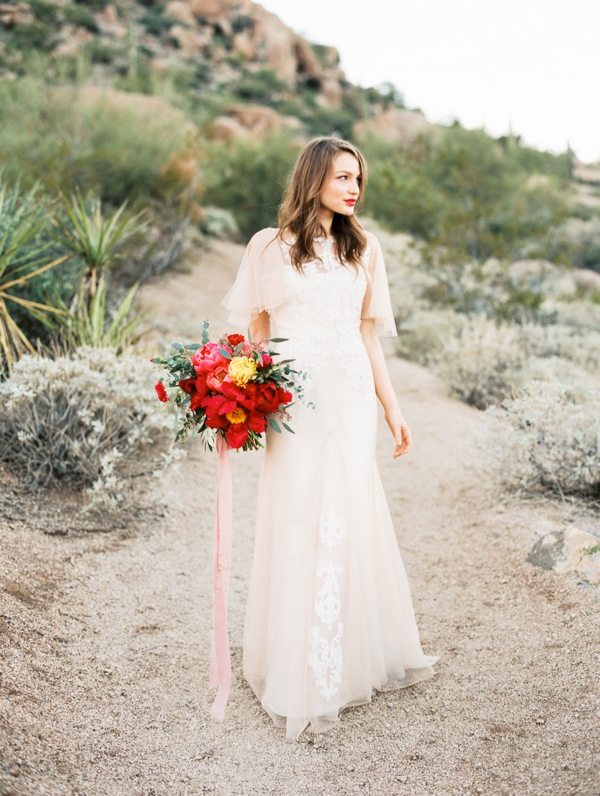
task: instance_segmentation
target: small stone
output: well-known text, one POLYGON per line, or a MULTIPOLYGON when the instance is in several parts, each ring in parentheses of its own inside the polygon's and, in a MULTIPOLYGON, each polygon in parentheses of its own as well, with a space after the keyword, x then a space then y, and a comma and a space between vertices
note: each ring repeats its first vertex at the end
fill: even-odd
POLYGON ((536 723, 540 725, 544 725, 546 720, 540 717, 536 719, 536 723))
POLYGON ((398 781, 403 782, 401 783, 406 783, 408 778, 407 777, 406 775, 401 775, 397 777, 398 781))
POLYGON ((350 772, 351 772, 355 771, 355 767, 354 765, 350 765, 347 767, 347 771, 350 772))
POLYGON ((14 777, 19 777, 21 772, 19 767, 17 766, 12 766, 9 770, 9 774, 14 777))

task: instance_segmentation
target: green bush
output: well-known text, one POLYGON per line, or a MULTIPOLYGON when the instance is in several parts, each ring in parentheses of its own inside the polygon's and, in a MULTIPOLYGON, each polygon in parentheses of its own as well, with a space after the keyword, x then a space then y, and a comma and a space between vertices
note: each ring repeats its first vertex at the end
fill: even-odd
POLYGON ((259 141, 243 140, 213 145, 208 153, 204 175, 206 204, 228 209, 233 213, 243 237, 248 240, 259 229, 276 225, 278 208, 290 173, 298 154, 298 147, 284 137, 273 136, 259 141))
POLYGON ((408 147, 394 146, 370 137, 363 146, 370 165, 368 209, 382 224, 395 231, 407 231, 445 249, 456 256, 484 260, 492 256, 518 257, 526 247, 537 246, 537 256, 543 256, 547 248, 549 230, 569 215, 569 205, 562 180, 565 175, 565 158, 542 153, 535 159, 529 150, 525 152, 516 144, 506 147, 482 131, 471 131, 455 126, 433 135, 417 137, 408 147), (532 179, 533 166, 547 169, 543 179, 532 179))
POLYGON ((51 25, 56 23, 58 19, 58 7, 53 3, 47 2, 44 0, 29 0, 30 7, 36 19, 41 23, 51 25))
POLYGON ((47 24, 38 22, 34 22, 27 25, 19 26, 15 28, 11 31, 10 46, 20 50, 49 50, 54 34, 53 28, 47 24))
POLYGON ((272 69, 266 68, 262 68, 259 72, 255 73, 251 72, 244 73, 238 82, 232 87, 235 95, 244 100, 266 104, 273 104, 273 95, 288 88, 287 84, 279 79, 272 69))
POLYGON ((40 82, 28 77, 0 84, 0 166, 9 180, 22 179, 25 185, 31 185, 39 179, 51 193, 61 190, 69 193, 78 186, 85 193, 93 189, 102 200, 117 204, 152 194, 156 187, 161 168, 172 153, 185 145, 187 134, 178 115, 158 114, 138 108, 121 109, 102 102, 86 105, 78 101, 76 92, 67 88, 49 90, 40 82))
POLYGON ((94 33, 98 33, 98 27, 96 22, 87 8, 81 5, 67 5, 64 10, 65 20, 70 23, 84 28, 94 33))

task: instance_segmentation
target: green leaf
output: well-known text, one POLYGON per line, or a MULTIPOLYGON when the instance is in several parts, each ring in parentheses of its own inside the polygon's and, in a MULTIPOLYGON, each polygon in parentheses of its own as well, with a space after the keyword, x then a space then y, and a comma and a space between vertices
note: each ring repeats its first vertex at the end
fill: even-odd
POLYGON ((295 433, 291 427, 284 422, 282 422, 283 427, 289 432, 295 434, 295 433))
POLYGON ((225 358, 231 360, 232 356, 230 352, 225 349, 221 348, 217 348, 218 352, 219 353, 225 358))
POLYGON ((172 348, 182 353, 183 353, 184 350, 182 345, 180 343, 174 342, 176 343, 172 343, 172 348))
POLYGON ((290 339, 286 338, 272 338, 271 337, 270 342, 277 343, 286 342, 290 339))
POLYGON ((270 424, 271 428, 278 433, 281 433, 281 429, 276 421, 270 418, 268 418, 269 426, 270 424))

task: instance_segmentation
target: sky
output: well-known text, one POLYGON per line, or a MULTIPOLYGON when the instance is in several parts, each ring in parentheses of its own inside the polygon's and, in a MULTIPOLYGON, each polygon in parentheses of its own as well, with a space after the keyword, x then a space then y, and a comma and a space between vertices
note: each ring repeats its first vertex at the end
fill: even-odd
POLYGON ((350 81, 366 87, 391 82, 402 92, 407 107, 420 108, 432 122, 447 123, 457 119, 467 128, 483 127, 495 137, 511 131, 522 136, 527 144, 557 153, 565 151, 569 144, 583 162, 600 161, 600 0, 395 0, 261 0, 262 5, 311 42, 336 46, 341 55, 341 65, 350 81))

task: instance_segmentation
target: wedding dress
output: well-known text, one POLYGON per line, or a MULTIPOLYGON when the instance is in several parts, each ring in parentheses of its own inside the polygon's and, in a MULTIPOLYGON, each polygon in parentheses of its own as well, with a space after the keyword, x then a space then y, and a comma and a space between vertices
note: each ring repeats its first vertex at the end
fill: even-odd
POLYGON ((277 230, 267 229, 256 234, 250 242, 235 283, 223 302, 231 311, 230 322, 244 327, 264 309, 270 314, 272 336, 289 339, 275 346, 283 358, 294 358, 294 367, 305 372, 306 402, 296 402, 290 411, 293 434, 269 429, 259 489, 255 548, 245 625, 243 658, 244 676, 277 726, 286 727, 288 737, 296 739, 309 724, 312 732, 324 732, 336 723, 340 709, 370 702, 374 689, 382 691, 405 687, 432 676, 435 659, 422 653, 407 579, 375 460, 377 413, 372 371, 359 329, 361 318, 374 318, 381 334, 396 334, 383 258, 377 238, 367 232, 368 246, 359 270, 340 264, 333 251, 333 238, 317 240, 319 259, 304 266, 301 274, 291 266, 288 243, 276 238, 277 230))

